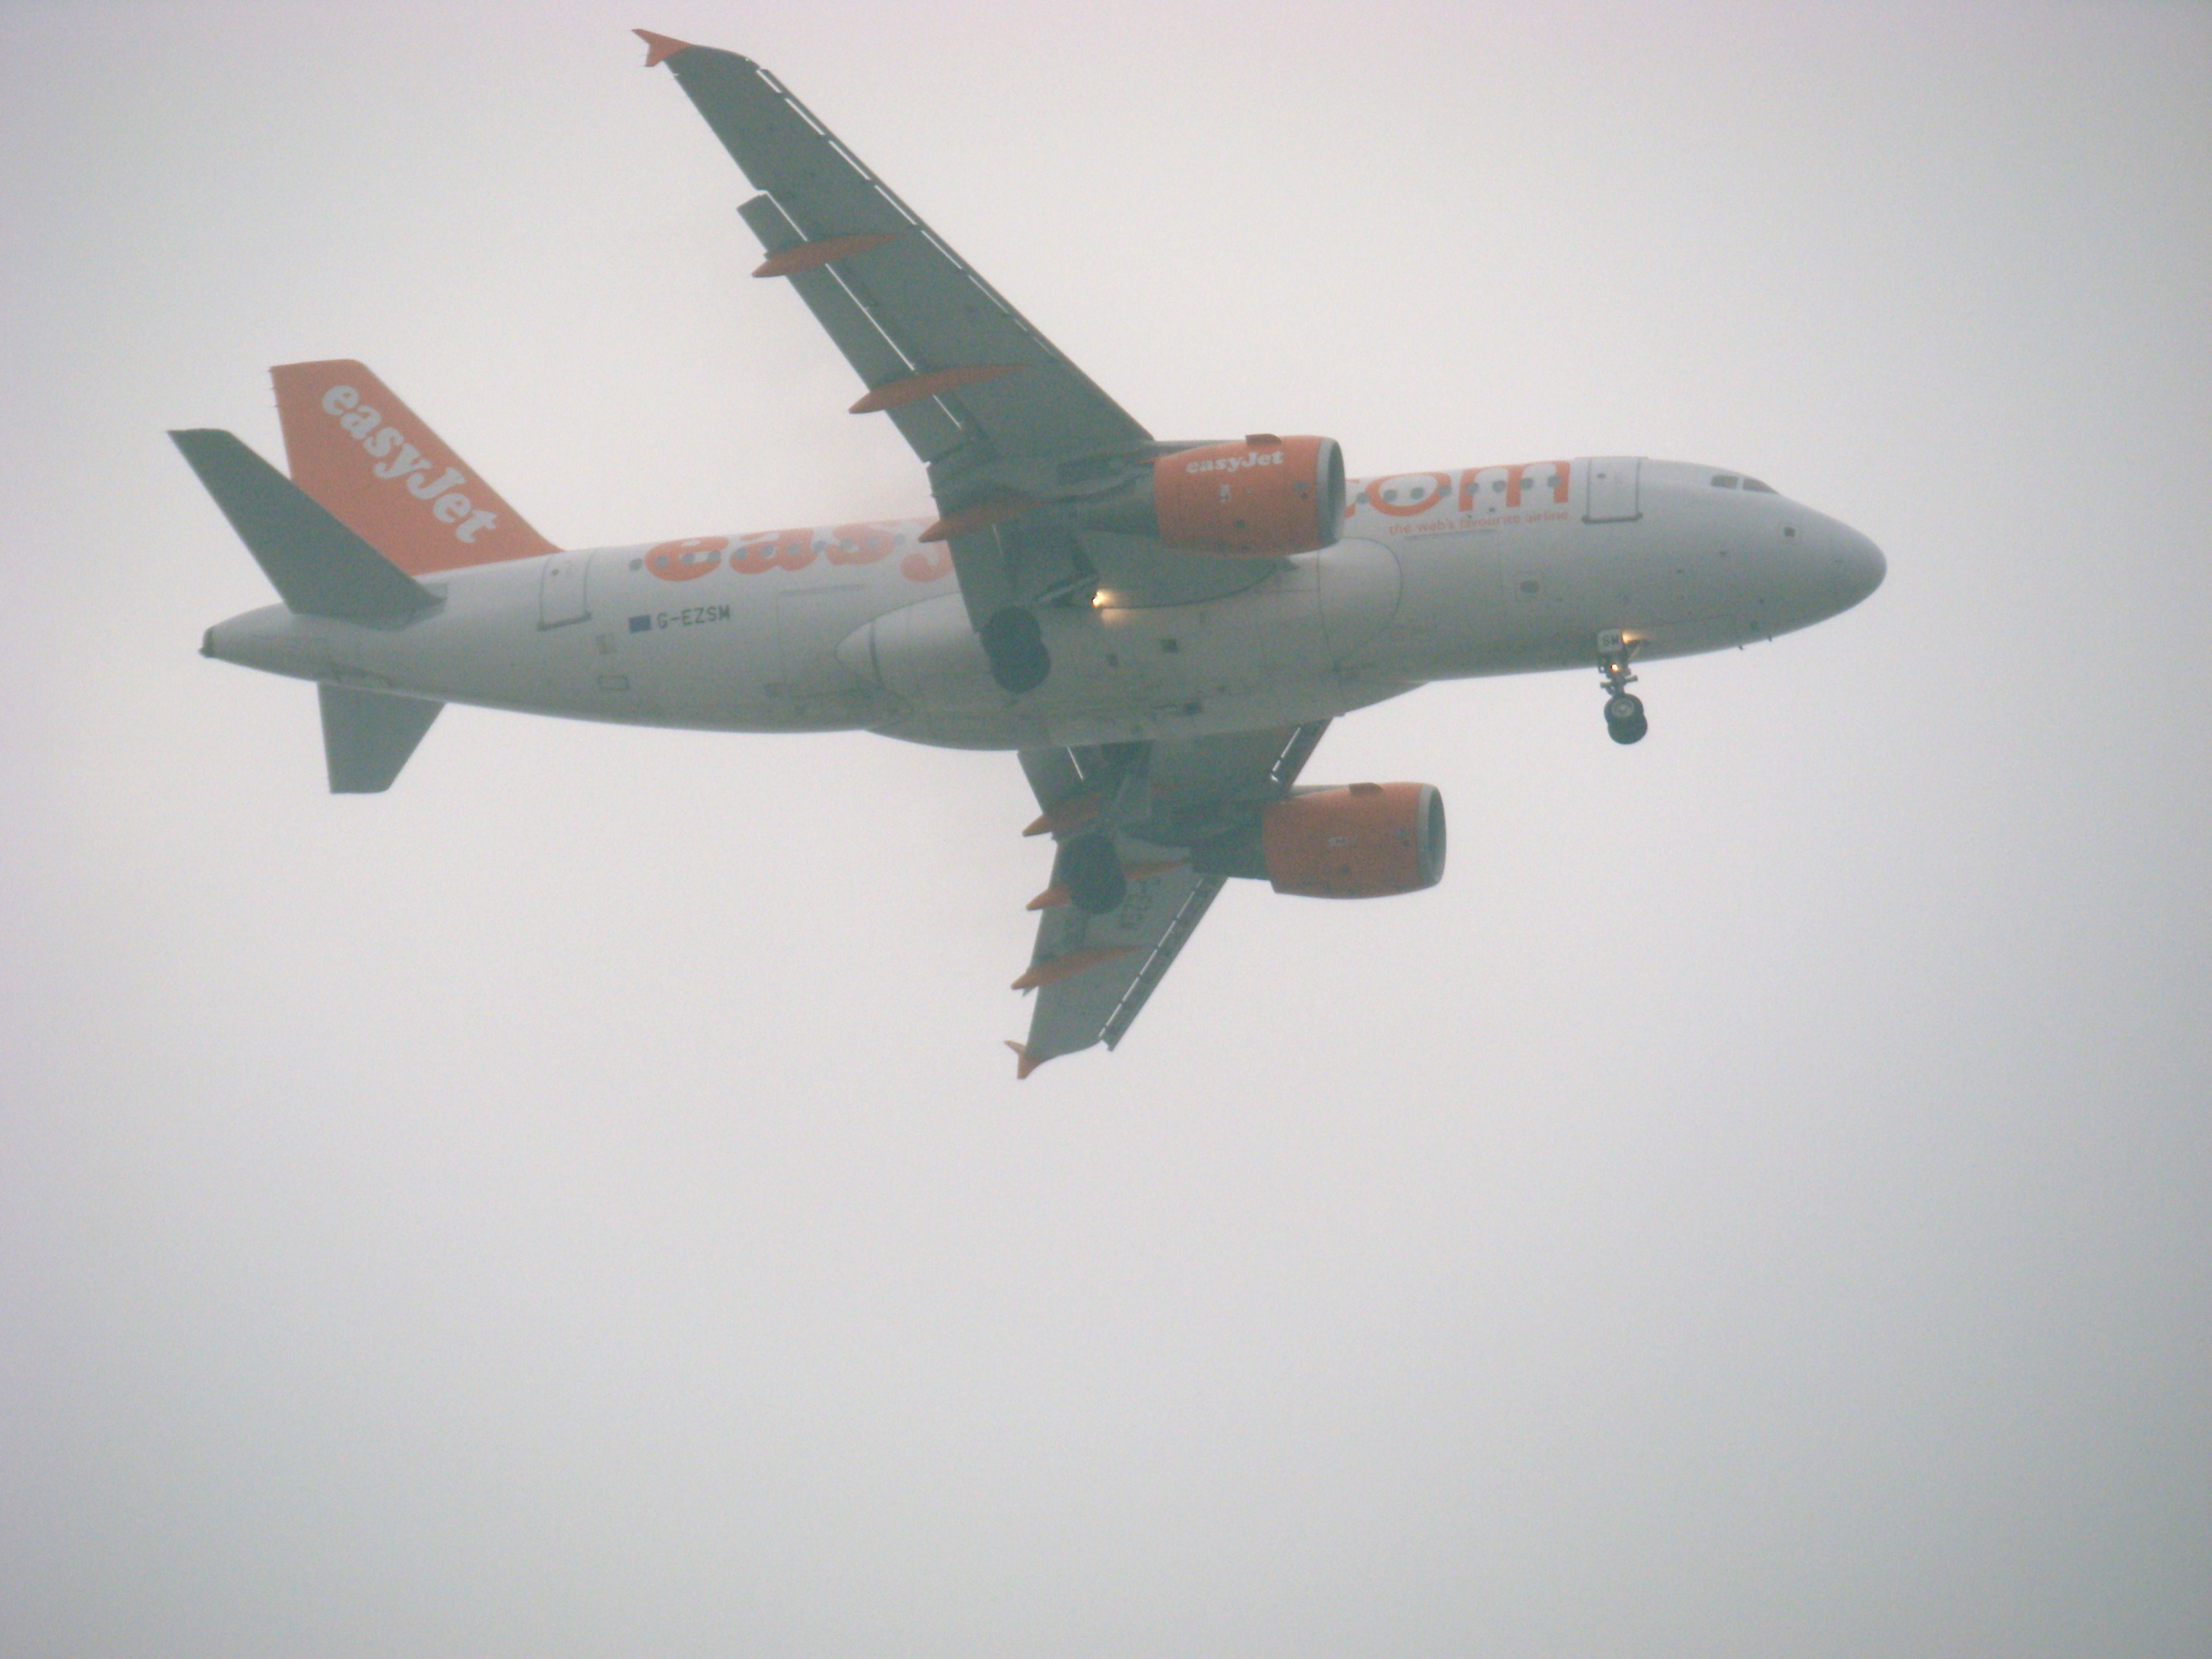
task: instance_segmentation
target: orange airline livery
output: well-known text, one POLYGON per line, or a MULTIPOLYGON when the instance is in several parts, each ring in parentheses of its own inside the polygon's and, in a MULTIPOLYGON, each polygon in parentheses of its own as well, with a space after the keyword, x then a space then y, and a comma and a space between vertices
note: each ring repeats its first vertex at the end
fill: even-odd
POLYGON ((1332 439, 1257 432, 1218 441, 1158 441, 1072 363, 763 69, 743 57, 639 31, 757 191, 738 210, 767 252, 755 275, 787 282, 864 384, 854 412, 886 415, 923 464, 939 515, 568 550, 551 544, 362 363, 331 360, 275 368, 286 473, 222 430, 171 434, 282 599, 207 629, 206 656, 317 683, 332 791, 387 789, 447 702, 608 721, 757 732, 865 729, 925 744, 1015 750, 1040 805, 1026 832, 1054 843, 1031 960, 1013 983, 1036 998, 1017 1071, 1124 1035, 1226 880, 1263 879, 1278 892, 1348 899, 1412 893, 1442 878, 1447 836, 1440 794, 1424 783, 1302 784, 1301 774, 1331 720, 1438 679, 1560 669, 1595 670, 1612 739, 1633 744, 1648 728, 1632 664, 1765 640, 1844 611, 1881 584, 1885 561, 1868 538, 1737 471, 1615 455, 1351 478, 1332 439))

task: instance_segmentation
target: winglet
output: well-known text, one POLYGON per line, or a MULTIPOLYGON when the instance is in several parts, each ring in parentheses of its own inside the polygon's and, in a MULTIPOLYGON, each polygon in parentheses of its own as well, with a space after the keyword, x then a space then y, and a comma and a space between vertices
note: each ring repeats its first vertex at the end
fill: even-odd
POLYGON ((691 48, 692 44, 644 29, 637 28, 632 31, 647 45, 648 55, 644 66, 649 70, 677 54, 691 48))
POLYGON ((1015 1053, 1018 1058, 1017 1081, 1024 1080, 1049 1057, 1034 1058, 1025 1045, 1014 1040, 1006 1040, 1006 1045, 1015 1053))

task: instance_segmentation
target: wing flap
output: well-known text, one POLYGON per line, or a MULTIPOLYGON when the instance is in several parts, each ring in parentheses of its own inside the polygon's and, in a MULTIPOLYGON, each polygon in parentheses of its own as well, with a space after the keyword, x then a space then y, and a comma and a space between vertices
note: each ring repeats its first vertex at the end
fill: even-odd
POLYGON ((970 621, 979 630, 999 609, 1010 605, 1036 605, 1089 586, 1095 574, 1075 535, 1049 514, 1041 513, 990 525, 949 538, 948 544, 970 621))
POLYGON ((1131 879, 1123 905, 1109 915, 1092 916, 1068 904, 1047 912, 1039 927, 1031 966, 1023 978, 1037 985, 1030 1030, 1022 1048, 1030 1066, 1104 1042, 1110 1047, 1119 1041, 1220 889, 1221 878, 1200 875, 1182 860, 1176 849, 1158 848, 1117 835, 1116 849, 1126 867, 1168 866, 1131 879))
POLYGON ((1169 918, 1168 926, 1140 963, 1108 1017, 1098 1037, 1110 1051, 1116 1046, 1224 885, 1223 877, 1198 877, 1169 918))
POLYGON ((1125 1036, 1217 898, 1225 878, 1194 868, 1192 852, 1252 819, 1258 808, 1286 794, 1327 729, 1327 720, 1177 742, 1139 743, 1079 750, 1042 749, 1022 750, 1019 759, 1043 813, 1032 829, 1066 836, 1089 833, 1102 817, 1122 825, 1111 832, 1129 886, 1122 905, 1108 915, 1090 915, 1067 902, 1064 890, 1051 888, 1031 904, 1043 907, 1029 968, 1016 985, 1036 993, 1027 1039, 1013 1046, 1023 1079, 1047 1060, 1103 1042, 1110 1049, 1125 1036))
MULTIPOLYGON (((913 374, 914 368, 858 301, 836 270, 832 264, 793 270, 787 279, 824 331, 867 387, 881 386, 913 374)), ((886 410, 903 438, 924 462, 932 464, 957 449, 968 435, 943 401, 933 398, 886 410)), ((769 253, 771 265, 778 257, 822 243, 811 243, 769 196, 763 194, 742 204, 738 211, 769 253)))

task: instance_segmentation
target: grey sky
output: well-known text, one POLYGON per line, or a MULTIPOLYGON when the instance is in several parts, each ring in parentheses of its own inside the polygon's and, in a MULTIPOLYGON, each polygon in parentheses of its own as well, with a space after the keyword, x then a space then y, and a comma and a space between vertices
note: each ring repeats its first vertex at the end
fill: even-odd
POLYGON ((2212 14, 2197 5, 1625 9, 704 6, 10 7, 0 11, 0 472, 13 641, 1 658, 0 1650, 60 1655, 2196 1655, 2212 1650, 2212 714, 2203 643, 2212 575, 2212 14), (279 456, 267 364, 359 356, 556 542, 727 532, 924 508, 920 474, 791 294, 751 281, 739 178, 665 73, 641 74, 633 22, 759 57, 1135 416, 1160 432, 1325 431, 1362 472, 1625 451, 1740 466, 1875 538, 1891 575, 1861 611, 1766 647, 1650 668, 1650 738, 1607 743, 1594 673, 1439 686, 1339 723, 1309 775, 1433 781, 1453 812, 1453 867, 1432 894, 1358 906, 1231 890, 1124 1046, 1011 1079, 1033 893, 1047 870, 1012 759, 831 739, 645 732, 453 709, 388 797, 330 799, 308 690, 198 659, 199 629, 270 596, 161 433, 216 424, 279 456))

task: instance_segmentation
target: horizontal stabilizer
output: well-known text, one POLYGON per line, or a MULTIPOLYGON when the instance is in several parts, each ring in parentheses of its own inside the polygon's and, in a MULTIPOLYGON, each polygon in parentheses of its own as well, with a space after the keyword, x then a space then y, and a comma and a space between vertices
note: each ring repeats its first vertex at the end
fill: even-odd
POLYGON ((385 557, 241 441, 225 430, 172 431, 171 437, 292 611, 376 625, 402 623, 436 604, 436 597, 385 557))
POLYGON ((443 703, 323 684, 318 687, 331 792, 335 793, 377 793, 388 789, 443 707, 443 703))

